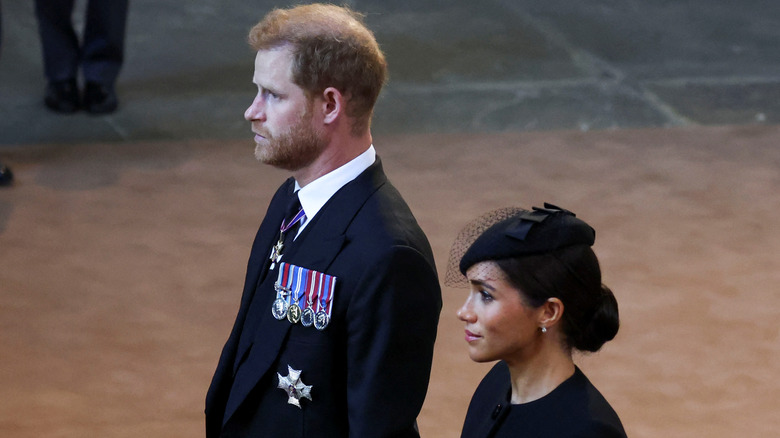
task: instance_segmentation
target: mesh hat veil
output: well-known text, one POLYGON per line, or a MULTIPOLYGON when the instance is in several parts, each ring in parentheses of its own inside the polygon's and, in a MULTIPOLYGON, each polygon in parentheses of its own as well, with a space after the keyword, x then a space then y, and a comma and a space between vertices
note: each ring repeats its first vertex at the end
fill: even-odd
POLYGON ((447 271, 445 275, 445 285, 464 288, 468 283, 465 274, 469 267, 477 263, 488 260, 497 260, 545 253, 575 245, 585 245, 592 246, 595 240, 595 230, 571 212, 546 202, 543 208, 535 207, 529 210, 518 207, 501 208, 484 214, 467 224, 459 234, 451 248, 447 271))

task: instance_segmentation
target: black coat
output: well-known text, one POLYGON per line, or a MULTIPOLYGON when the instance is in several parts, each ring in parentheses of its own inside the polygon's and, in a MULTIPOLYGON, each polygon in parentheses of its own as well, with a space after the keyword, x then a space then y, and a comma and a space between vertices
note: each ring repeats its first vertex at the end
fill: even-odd
POLYGON ((287 180, 276 193, 256 237, 250 257, 242 300, 233 330, 224 348, 206 400, 207 438, 234 436, 271 437, 417 437, 416 420, 426 394, 441 303, 441 294, 430 245, 403 199, 387 179, 378 158, 373 165, 333 195, 285 252, 282 261, 337 277, 331 323, 323 331, 273 318, 270 307, 276 294, 270 284, 277 278, 279 267, 269 273, 269 250, 278 237, 280 223, 294 186, 293 179, 287 180), (300 408, 287 403, 287 393, 277 388, 278 376, 288 375, 288 366, 301 371, 301 382, 311 386, 311 400, 302 399, 300 408), (256 329, 242 335, 253 342, 239 342, 248 316, 256 329))
POLYGON ((627 438, 618 416, 606 400, 581 371, 578 367, 572 376, 547 395, 539 399, 528 403, 512 405, 510 401, 511 393, 510 373, 505 362, 498 362, 484 378, 473 395, 467 414, 462 433, 461 438, 497 438, 512 437, 535 438, 627 438))

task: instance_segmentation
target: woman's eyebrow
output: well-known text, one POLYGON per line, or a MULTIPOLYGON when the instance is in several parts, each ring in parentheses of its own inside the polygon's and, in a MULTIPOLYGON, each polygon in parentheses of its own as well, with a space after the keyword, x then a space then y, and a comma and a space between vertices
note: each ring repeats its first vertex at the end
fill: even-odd
POLYGON ((468 281, 475 286, 480 286, 491 290, 495 290, 495 288, 489 284, 484 280, 473 279, 468 281))

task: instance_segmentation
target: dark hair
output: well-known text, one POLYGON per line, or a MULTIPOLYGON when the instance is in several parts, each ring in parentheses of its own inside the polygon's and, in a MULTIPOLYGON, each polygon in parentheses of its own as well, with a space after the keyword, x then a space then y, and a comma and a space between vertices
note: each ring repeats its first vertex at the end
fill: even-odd
POLYGON ((507 276, 510 283, 521 292, 527 304, 533 307, 539 307, 550 298, 556 297, 563 303, 562 330, 566 347, 583 351, 596 352, 608 341, 614 338, 619 328, 618 304, 611 290, 601 282, 601 273, 597 257, 588 245, 576 245, 542 254, 494 260, 507 276))
POLYGON ((373 109, 387 76, 387 66, 385 58, 373 34, 363 23, 362 15, 348 8, 327 4, 311 4, 285 9, 276 9, 267 14, 265 18, 251 29, 248 39, 251 46, 256 50, 265 50, 290 44, 293 56, 293 82, 302 88, 309 98, 319 94, 329 87, 337 88, 347 98, 346 113, 353 119, 352 134, 359 135, 369 127, 373 109))

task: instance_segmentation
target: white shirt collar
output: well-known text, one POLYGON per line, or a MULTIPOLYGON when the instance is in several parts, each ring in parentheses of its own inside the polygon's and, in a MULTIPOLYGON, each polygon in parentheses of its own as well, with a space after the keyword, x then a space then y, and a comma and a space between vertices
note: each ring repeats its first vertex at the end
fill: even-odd
POLYGON ((334 170, 327 174, 322 176, 301 188, 296 180, 295 185, 295 190, 298 194, 301 205, 305 213, 304 220, 298 229, 298 234, 311 221, 330 198, 340 189, 358 176, 375 162, 376 154, 374 147, 370 145, 367 150, 349 162, 334 170))

